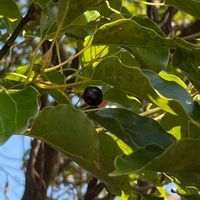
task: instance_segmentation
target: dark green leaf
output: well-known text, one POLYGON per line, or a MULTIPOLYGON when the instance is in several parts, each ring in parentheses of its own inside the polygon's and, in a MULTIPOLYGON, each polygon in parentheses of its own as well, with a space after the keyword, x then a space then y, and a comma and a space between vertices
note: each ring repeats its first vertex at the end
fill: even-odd
POLYGON ((196 194, 193 194, 189 195, 181 195, 181 200, 200 200, 200 195, 196 194))
POLYGON ((116 170, 109 174, 113 176, 119 176, 124 175, 135 172, 141 170, 152 160, 160 155, 164 150, 160 147, 156 145, 148 145, 129 155, 121 155, 116 158, 115 163, 116 170))
POLYGON ((31 131, 30 136, 36 137, 41 139, 54 147, 65 155, 71 158, 88 171, 96 176, 101 180, 107 184, 114 192, 119 192, 123 186, 123 184, 127 184, 125 177, 118 179, 114 179, 108 176, 108 173, 114 169, 113 162, 115 157, 122 152, 113 139, 107 135, 99 135, 96 133, 94 124, 91 122, 83 112, 77 110, 73 107, 69 105, 59 105, 55 107, 49 107, 44 109, 36 120, 31 131), (110 148, 115 151, 109 151, 110 148))
POLYGON ((199 154, 200 150, 200 139, 181 139, 181 140, 174 142, 165 152, 155 159, 144 168, 147 170, 153 170, 162 172, 175 173, 200 173, 200 158, 199 154))
POLYGON ((98 30, 94 36, 93 43, 95 45, 113 45, 131 47, 141 47, 156 48, 160 47, 161 48, 172 46, 173 46, 173 41, 164 37, 162 37, 159 35, 153 30, 146 27, 142 26, 133 20, 127 19, 121 19, 104 25, 98 30))
MULTIPOLYGON (((140 48, 134 47, 136 48, 130 48, 130 50, 137 59, 139 62, 142 68, 147 68, 157 72, 162 70, 166 68, 168 64, 169 58, 169 49, 161 48, 140 48)), ((159 36, 164 37, 165 37, 165 35, 159 28, 155 23, 148 18, 138 17, 133 17, 132 19, 142 26, 146 27, 155 31, 159 36)))
POLYGON ((139 113, 140 109, 142 106, 142 105, 139 101, 139 100, 131 96, 129 96, 123 91, 117 88, 113 88, 106 90, 106 92, 104 94, 104 100, 108 102, 106 103, 116 104, 120 104, 117 106, 121 105, 123 107, 129 108, 135 112, 139 113))
POLYGON ((157 122, 150 118, 142 117, 129 110, 118 108, 114 109, 107 109, 93 113, 89 113, 88 116, 97 122, 102 126, 106 128, 109 131, 114 134, 118 137, 124 142, 134 149, 136 146, 136 148, 152 144, 155 144, 164 148, 165 148, 175 141, 174 137, 165 132, 160 126, 157 122))
MULTIPOLYGON (((183 88, 175 83, 161 79, 164 85, 161 89, 159 86, 159 93, 154 89, 152 85, 157 85, 156 81, 149 76, 149 77, 144 74, 139 68, 133 67, 129 67, 122 64, 118 58, 114 57, 107 59, 105 59, 98 64, 95 70, 93 78, 95 80, 99 80, 106 83, 125 91, 130 94, 152 102, 160 107, 164 110, 173 114, 178 114, 185 115, 185 112, 193 112, 193 101, 191 102, 191 98, 183 88), (179 92, 183 92, 184 99, 176 95, 176 91, 171 92, 173 91, 168 87, 173 85, 179 92), (169 89, 171 93, 169 95, 169 89), (139 84, 140 87, 138 87, 138 82, 139 84), (186 109, 184 112, 183 108, 186 109), (162 94, 162 96, 158 94, 162 94)), ((159 76, 152 72, 156 77, 160 80, 159 76)))
POLYGON ((176 83, 177 82, 172 81, 168 81, 162 78, 155 73, 149 70, 144 70, 145 75, 147 75, 153 87, 154 88, 162 95, 170 99, 173 99, 180 103, 180 104, 184 109, 187 114, 191 114, 194 108, 194 104, 192 96, 181 86, 176 83))
MULTIPOLYGON (((69 104, 72 102, 69 99, 69 98, 64 90, 60 89, 54 89, 52 90, 47 90, 48 94, 50 94, 54 99, 57 103, 62 104, 69 104)), ((45 73, 45 76, 47 80, 56 84, 63 84, 65 83, 65 79, 64 75, 57 71, 53 71, 51 72, 45 73)))
POLYGON ((20 19, 21 17, 21 15, 17 6, 15 2, 16 1, 10 0, 0 0, 0 17, 2 16, 6 17, 10 19, 15 19, 13 20, 20 19))
POLYGON ((34 0, 32 1, 38 4, 43 5, 44 5, 50 1, 48 0, 34 0))
POLYGON ((163 197, 149 196, 151 195, 141 194, 140 192, 142 199, 140 200, 164 200, 164 198, 163 197))
POLYGON ((41 37, 43 38, 47 38, 51 36, 54 36, 52 35, 51 34, 56 32, 57 26, 56 19, 58 12, 58 5, 60 4, 56 3, 53 3, 55 4, 51 4, 43 9, 42 12, 40 20, 40 25, 41 37))
MULTIPOLYGON (((113 12, 110 8, 109 10, 109 8, 105 1, 102 2, 102 3, 96 6, 95 7, 96 11, 97 9, 101 15, 107 18, 112 18, 113 12)), ((122 7, 122 0, 109 0, 110 7, 113 9, 118 10, 116 11, 121 11, 122 7)))
POLYGON ((176 67, 181 69, 198 90, 200 90, 200 68, 199 70, 200 62, 200 49, 189 50, 184 48, 178 48, 175 53, 173 57, 173 65, 176 67))
POLYGON ((183 0, 185 1, 181 0, 165 0, 165 3, 169 5, 173 6, 186 12, 198 18, 200 17, 200 1, 198 0, 183 0))

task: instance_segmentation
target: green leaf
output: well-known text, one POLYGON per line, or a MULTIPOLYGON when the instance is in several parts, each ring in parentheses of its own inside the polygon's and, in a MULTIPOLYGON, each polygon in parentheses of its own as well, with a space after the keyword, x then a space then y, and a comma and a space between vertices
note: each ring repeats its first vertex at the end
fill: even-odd
POLYGON ((40 5, 44 5, 50 1, 48 0, 32 0, 33 2, 39 4, 40 5))
MULTIPOLYGON (((126 65, 134 67, 140 67, 139 63, 137 61, 133 55, 128 51, 125 49, 114 46, 92 46, 86 50, 81 57, 82 64, 86 67, 95 67, 101 60, 106 58, 109 57, 118 57, 123 64, 126 65)), ((84 46, 88 46, 88 45, 90 42, 91 37, 88 37, 85 39, 84 46)))
POLYGON ((118 58, 113 57, 111 58, 102 60, 96 67, 93 77, 94 80, 99 80, 108 84, 116 87, 134 96, 139 97, 148 101, 150 101, 157 105, 164 110, 173 114, 177 115, 178 114, 185 115, 183 108, 186 109, 186 112, 193 112, 193 102, 189 101, 190 97, 185 90, 175 83, 166 81, 158 77, 154 79, 153 77, 149 76, 149 74, 153 74, 157 76, 156 74, 152 72, 148 74, 147 71, 142 71, 138 68, 134 67, 129 67, 122 64, 118 58), (181 97, 177 96, 176 91, 171 92, 170 86, 177 89, 179 93, 182 92, 184 99, 181 99, 181 97), (157 79, 161 80, 163 87, 159 87, 157 83, 157 79), (152 87, 154 86, 158 88, 158 92, 152 87), (146 72, 147 76, 142 72, 146 72), (138 83, 140 83, 140 87, 138 87, 138 83), (170 90, 170 95, 169 93, 170 90), (162 95, 167 95, 165 96, 162 95))
POLYGON ((199 18, 200 16, 200 11, 199 13, 200 7, 200 1, 198 0, 183 0, 185 1, 181 0, 165 0, 165 2, 168 6, 169 5, 176 7, 178 9, 180 9, 190 14, 195 17, 199 18))
POLYGON ((143 70, 144 74, 147 75, 153 87, 154 88, 162 95, 170 99, 173 99, 177 101, 184 109, 187 114, 191 114, 194 108, 194 104, 192 96, 181 86, 172 80, 173 81, 168 81, 162 78, 155 73, 149 70, 143 70))
POLYGON ((58 24, 62 24, 60 25, 65 28, 74 20, 79 16, 85 12, 86 11, 98 4, 102 2, 104 0, 81 0, 77 1, 69 0, 61 0, 60 2, 58 18, 57 19, 58 24))
POLYGON ((114 134, 118 137, 124 142, 134 149, 139 147, 148 145, 153 144, 155 144, 164 148, 168 147, 171 143, 175 141, 174 137, 165 132, 160 126, 157 122, 150 118, 142 117, 129 110, 118 108, 114 109, 107 109, 93 113, 92 112, 87 115, 109 131, 114 134))
MULTIPOLYGON (((25 82, 27 78, 26 75, 30 67, 30 65, 28 64, 26 65, 18 66, 16 70, 15 71, 15 72, 8 73, 5 78, 5 79, 14 81, 25 82)), ((34 70, 33 72, 32 70, 30 78, 34 78, 33 77, 35 74, 34 70)))
POLYGON ((98 11, 94 10, 89 10, 85 12, 78 17, 68 25, 66 29, 63 30, 65 30, 65 34, 71 36, 75 38, 81 39, 83 40, 87 35, 91 35, 94 34, 94 33, 98 27, 102 25, 107 20, 105 19, 100 18, 100 15, 98 11))
POLYGON ((200 173, 200 158, 199 154, 200 146, 200 139, 181 139, 181 140, 174 142, 165 152, 155 159, 144 168, 147 170, 151 170, 163 172, 174 173, 200 173))
POLYGON ((199 70, 200 62, 200 49, 189 50, 184 48, 178 48, 173 56, 173 65, 176 67, 181 69, 192 83, 193 83, 196 88, 200 91, 200 68, 199 70))
POLYGON ((181 196, 181 200, 200 200, 200 195, 196 194, 192 194, 190 195, 179 195, 181 196))
MULTIPOLYGON (((54 89, 50 90, 45 90, 46 92, 52 96, 57 103, 62 104, 71 104, 71 100, 70 102, 69 98, 64 90, 60 89, 54 89)), ((44 75, 47 80, 56 84, 63 84, 65 83, 65 79, 64 75, 57 71, 53 71, 51 72, 45 73, 45 75, 44 75)))
POLYGON ((140 149, 132 154, 128 156, 124 155, 117 157, 115 161, 116 170, 111 174, 116 176, 133 172, 133 171, 140 170, 160 172, 164 172, 176 176, 176 174, 187 174, 188 176, 195 173, 200 174, 200 159, 199 155, 200 145, 200 139, 193 140, 195 139, 182 139, 175 142, 164 151, 164 153, 162 149, 159 150, 160 147, 154 145, 150 145, 140 149))
MULTIPOLYGON (((169 59, 169 49, 161 48, 140 48, 134 47, 136 48, 131 48, 129 49, 133 54, 136 58, 140 64, 142 68, 145 68, 150 69, 157 72, 163 70, 167 67, 169 59)), ((132 19, 142 26, 151 29, 156 32, 159 36, 164 37, 165 37, 165 35, 159 28, 155 23, 148 18, 138 17, 133 17, 132 19)))
MULTIPOLYGON (((102 17, 103 16, 107 18, 112 18, 112 15, 116 14, 114 13, 113 12, 111 9, 110 10, 106 2, 104 0, 102 3, 96 6, 95 7, 96 10, 98 10, 102 17)), ((109 0, 109 3, 111 8, 121 12, 122 6, 122 0, 109 0)))
POLYGON ((13 20, 20 19, 21 17, 21 15, 17 6, 15 2, 16 1, 10 0, 0 0, 0 17, 2 17, 3 16, 13 20))
POLYGON ((168 65, 169 57, 169 50, 164 48, 135 48, 137 47, 129 49, 131 52, 136 58, 140 64, 141 66, 141 68, 153 70, 153 71, 158 72, 162 70, 166 69, 167 65, 168 65))
POLYGON ((41 15, 40 22, 40 26, 41 36, 42 38, 46 38, 50 37, 50 34, 55 33, 57 29, 56 16, 57 18, 58 10, 58 5, 60 4, 56 3, 52 3, 54 4, 51 4, 43 9, 41 15))
POLYGON ((127 184, 127 177, 122 177, 117 179, 109 177, 108 173, 112 171, 114 168, 113 162, 115 157, 122 152, 113 139, 109 136, 102 133, 102 135, 96 133, 94 124, 91 122, 83 112, 77 110, 73 107, 69 105, 59 105, 55 107, 48 107, 44 109, 36 120, 30 133, 30 137, 31 136, 41 139, 52 146, 56 149, 72 159, 89 172, 98 177, 102 181, 109 186, 114 193, 119 192, 123 186, 127 184), (110 152, 110 148, 114 150, 110 152))
POLYGON ((149 196, 151 195, 141 194, 140 192, 142 199, 140 200, 164 200, 164 198, 163 197, 149 196))
POLYGON ((164 37, 162 37, 155 32, 154 30, 150 29, 147 27, 142 26, 133 20, 127 19, 122 19, 109 23, 108 23, 99 28, 99 29, 94 36, 93 43, 93 45, 113 45, 117 46, 134 47, 141 47, 156 48, 161 47, 159 48, 169 47, 173 46, 173 41, 164 37))
POLYGON ((133 111, 137 113, 139 113, 142 106, 141 102, 138 99, 131 96, 129 96, 123 91, 119 89, 114 87, 114 88, 109 89, 104 92, 104 99, 109 105, 109 101, 113 106, 113 104, 117 104, 119 108, 120 104, 123 107, 129 108, 133 111))
POLYGON ((37 116, 39 110, 38 99, 38 92, 32 87, 31 87, 26 88, 26 89, 14 92, 7 91, 1 90, 0 93, 0 111, 1 109, 0 118, 0 141, 1 143, 5 141, 7 139, 13 134, 20 134, 27 128, 29 121, 37 116))
POLYGON ((194 186, 198 188, 199 188, 200 184, 200 173, 175 173, 173 174, 172 172, 172 176, 176 177, 181 184, 187 186, 194 186))
POLYGON ((116 170, 109 174, 112 176, 119 176, 129 174, 141 170, 152 160, 160 155, 164 150, 160 147, 156 145, 148 145, 127 156, 128 155, 121 155, 117 157, 116 156, 115 163, 116 170))
POLYGON ((185 138, 200 138, 200 127, 194 124, 189 120, 186 118, 179 116, 175 116, 168 113, 162 118, 161 122, 161 126, 169 133, 173 135, 178 139, 185 138))

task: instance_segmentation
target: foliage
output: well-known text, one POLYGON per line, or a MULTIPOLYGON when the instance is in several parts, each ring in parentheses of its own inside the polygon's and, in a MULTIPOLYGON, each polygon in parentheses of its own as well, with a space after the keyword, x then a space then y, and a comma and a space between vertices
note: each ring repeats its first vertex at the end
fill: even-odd
POLYGON ((41 140, 48 144, 74 161, 105 184, 109 192, 121 196, 121 199, 134 199, 139 196, 146 200, 165 198, 165 194, 161 188, 170 182, 174 182, 182 199, 198 199, 200 180, 200 122, 199 118, 200 114, 199 96, 200 86, 199 70, 200 60, 199 32, 182 37, 181 33, 183 24, 179 25, 180 21, 189 23, 198 19, 200 14, 200 0, 168 0, 164 2, 158 1, 149 4, 145 1, 105 0, 62 0, 58 1, 44 0, 35 0, 31 3, 24 5, 11 0, 0 0, 1 30, 8 30, 0 35, 1 41, 5 44, 0 51, 1 62, 0 83, 0 140, 2 144, 11 136, 15 134, 27 135, 41 140), (82 97, 84 89, 89 86, 97 86, 104 92, 104 103, 96 107, 91 107, 86 104, 82 97), (160 16, 170 8, 175 12, 170 33, 166 32, 162 25, 162 21, 158 22, 142 11, 146 10, 146 3, 148 9, 156 8, 160 16), (152 194, 138 189, 137 182, 140 178, 154 186, 155 190, 152 194), (24 7, 33 9, 23 18, 19 10, 24 7), (42 106, 41 96, 48 95, 48 104, 42 106), (47 40, 50 44, 48 49, 44 51, 44 45, 47 40), (67 56, 63 60, 63 51, 67 56), (24 18, 28 19, 24 25, 24 18))

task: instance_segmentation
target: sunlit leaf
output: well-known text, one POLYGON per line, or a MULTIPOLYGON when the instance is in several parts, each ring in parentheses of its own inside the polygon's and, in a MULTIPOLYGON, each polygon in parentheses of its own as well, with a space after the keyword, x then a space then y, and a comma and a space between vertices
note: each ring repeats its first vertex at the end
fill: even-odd
POLYGON ((39 111, 38 98, 38 93, 33 87, 29 87, 23 90, 15 91, 14 92, 1 90, 0 93, 0 111, 1 109, 0 116, 0 141, 1 143, 5 141, 7 139, 13 134, 22 134, 29 124, 30 119, 32 119, 36 117, 39 111))

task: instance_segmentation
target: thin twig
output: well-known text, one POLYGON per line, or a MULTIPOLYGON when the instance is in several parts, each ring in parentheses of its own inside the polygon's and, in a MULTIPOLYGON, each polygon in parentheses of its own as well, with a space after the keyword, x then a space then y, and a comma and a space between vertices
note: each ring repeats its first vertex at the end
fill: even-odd
POLYGON ((11 47, 15 41, 16 39, 23 30, 25 26, 30 20, 34 19, 35 16, 34 16, 36 8, 36 5, 32 3, 30 6, 30 7, 27 13, 24 18, 23 17, 17 26, 12 34, 6 42, 0 51, 0 60, 4 57, 11 47))

